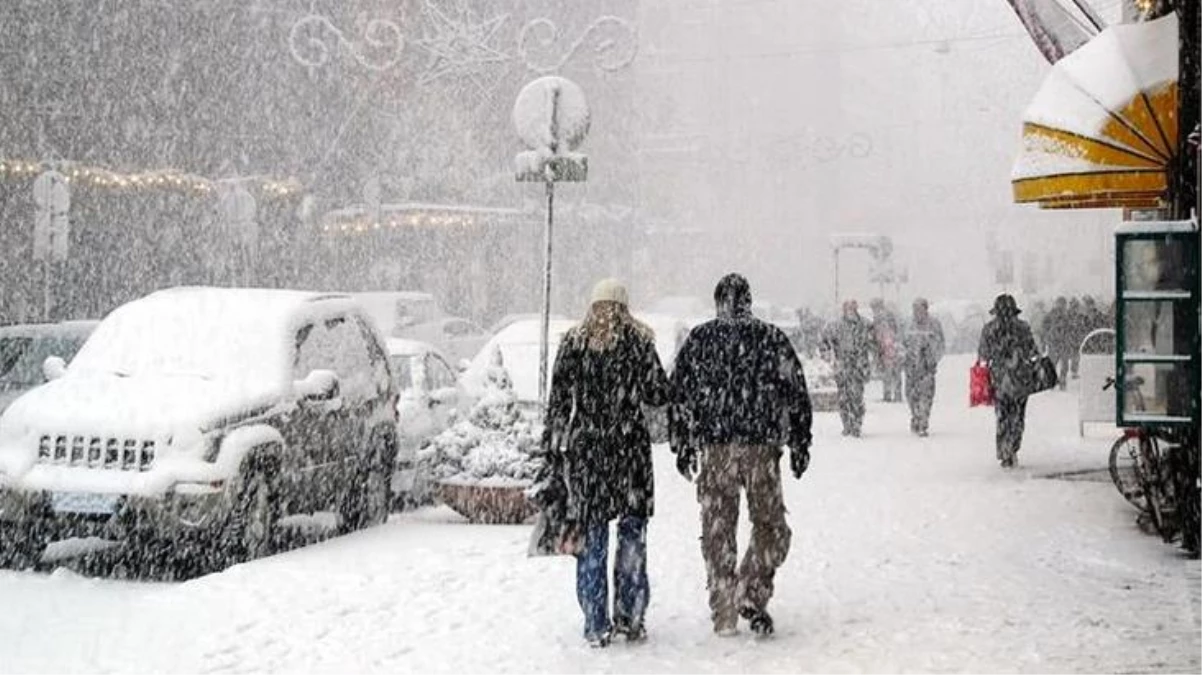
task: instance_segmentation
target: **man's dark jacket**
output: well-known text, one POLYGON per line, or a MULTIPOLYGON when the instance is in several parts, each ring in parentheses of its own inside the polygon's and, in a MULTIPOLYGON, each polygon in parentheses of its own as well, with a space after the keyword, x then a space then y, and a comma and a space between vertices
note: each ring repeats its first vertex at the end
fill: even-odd
POLYGON ((694 328, 676 356, 672 379, 674 398, 670 416, 670 439, 674 453, 695 454, 705 446, 731 444, 768 445, 787 445, 795 449, 808 448, 811 441, 812 410, 803 368, 789 340, 782 330, 752 316, 750 291, 745 280, 727 278, 717 287, 718 317, 694 328))

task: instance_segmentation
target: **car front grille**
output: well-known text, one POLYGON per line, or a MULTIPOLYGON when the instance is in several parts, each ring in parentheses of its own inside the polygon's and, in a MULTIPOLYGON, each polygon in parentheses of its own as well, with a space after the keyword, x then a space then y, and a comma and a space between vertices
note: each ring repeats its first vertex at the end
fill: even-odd
POLYGON ((148 471, 153 467, 156 451, 156 443, 152 440, 144 440, 58 435, 42 435, 39 440, 38 451, 38 462, 44 464, 126 471, 148 471))

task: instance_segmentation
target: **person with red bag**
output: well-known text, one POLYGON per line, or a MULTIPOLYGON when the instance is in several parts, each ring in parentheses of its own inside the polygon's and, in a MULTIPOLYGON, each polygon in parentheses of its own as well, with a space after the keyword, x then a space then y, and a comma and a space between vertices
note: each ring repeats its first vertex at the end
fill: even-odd
POLYGON ((1024 430, 1027 399, 1031 390, 1028 380, 1030 375, 1029 362, 1039 354, 1030 326, 1018 317, 1021 311, 1012 295, 1002 293, 996 299, 991 313, 995 318, 986 323, 982 330, 977 358, 988 366, 994 394, 994 405, 997 422, 996 440, 997 458, 1004 469, 1014 467, 1024 430))

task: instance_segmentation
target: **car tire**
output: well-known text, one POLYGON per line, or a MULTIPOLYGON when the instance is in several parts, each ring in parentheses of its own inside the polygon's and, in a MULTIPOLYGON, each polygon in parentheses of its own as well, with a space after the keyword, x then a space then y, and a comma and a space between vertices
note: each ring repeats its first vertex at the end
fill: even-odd
POLYGON ((279 493, 276 473, 269 462, 260 460, 251 463, 241 480, 226 533, 228 545, 224 547, 234 562, 248 561, 267 556, 273 553, 279 513, 279 493))
POLYGON ((361 463, 353 474, 342 501, 341 515, 343 532, 350 532, 384 523, 390 513, 392 504, 392 489, 391 485, 396 453, 396 440, 394 435, 375 430, 370 437, 368 461, 361 463))
POLYGON ((35 527, 26 524, 5 522, 0 524, 0 569, 13 569, 18 570, 32 568, 38 561, 45 546, 45 542, 38 535, 35 527))

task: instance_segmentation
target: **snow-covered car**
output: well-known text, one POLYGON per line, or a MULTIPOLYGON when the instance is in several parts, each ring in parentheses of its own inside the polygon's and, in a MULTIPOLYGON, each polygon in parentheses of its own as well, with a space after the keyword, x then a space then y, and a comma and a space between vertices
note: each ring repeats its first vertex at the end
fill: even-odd
MULTIPOLYGON (((461 380, 469 396, 476 399, 483 395, 488 368, 498 356, 509 374, 519 403, 527 410, 538 406, 539 348, 542 321, 534 318, 516 321, 492 337, 479 352, 463 373, 461 380)), ((677 350, 687 336, 689 328, 686 322, 669 316, 639 313, 634 316, 652 328, 656 335, 656 350, 665 369, 670 370, 677 350)), ((548 385, 562 336, 577 323, 563 318, 550 321, 550 336, 548 354, 548 385)), ((652 412, 649 421, 653 437, 657 442, 666 439, 666 409, 652 412)))
MULTIPOLYGON (((525 320, 541 320, 541 314, 536 312, 522 313, 507 314, 489 326, 487 331, 490 336, 498 333, 505 328, 518 321, 525 320)), ((551 314, 550 319, 554 321, 566 319, 566 317, 556 314, 551 314)))
POLYGON ((48 357, 59 357, 66 363, 72 359, 98 324, 98 321, 67 321, 58 323, 12 325, 0 327, 0 413, 21 395, 46 381, 42 365, 48 357))
POLYGON ((448 315, 432 294, 419 291, 372 291, 349 294, 361 305, 385 337, 401 337, 400 332, 407 327, 433 322, 448 315))
MULTIPOLYGON (((541 321, 537 319, 526 319, 515 322, 491 337, 473 358, 461 376, 461 380, 469 396, 477 398, 483 395, 486 385, 488 370, 498 356, 509 375, 519 403, 525 407, 538 406, 538 389, 541 321)), ((548 373, 550 373, 562 337, 576 322, 564 319, 550 321, 550 335, 548 357, 548 373)))
POLYGON ((396 447, 396 393, 383 343, 359 306, 347 296, 288 291, 203 288, 179 288, 157 292, 117 308, 102 321, 69 366, 49 358, 44 367, 53 380, 17 399, 0 418, 0 565, 21 566, 34 562, 47 541, 70 536, 98 536, 141 544, 159 540, 190 552, 204 552, 215 565, 267 554, 279 518, 330 510, 340 514, 344 531, 379 523, 387 516, 396 447))
POLYGON ((389 336, 429 343, 437 347, 453 359, 455 363, 472 358, 489 338, 488 334, 474 322, 456 317, 443 317, 434 320, 400 327, 389 336))
POLYGON ((393 486, 395 496, 402 500, 406 495, 418 503, 424 501, 425 485, 416 472, 416 451, 432 438, 449 427, 467 399, 458 382, 456 372, 438 349, 426 343, 390 337, 386 342, 387 350, 398 392, 397 425, 399 442, 393 486))
POLYGON ((833 366, 827 361, 821 358, 803 359, 803 368, 806 378, 807 387, 811 402, 812 409, 816 412, 830 412, 838 409, 837 396, 837 386, 835 380, 833 366))

